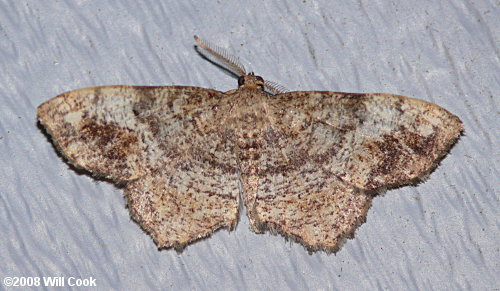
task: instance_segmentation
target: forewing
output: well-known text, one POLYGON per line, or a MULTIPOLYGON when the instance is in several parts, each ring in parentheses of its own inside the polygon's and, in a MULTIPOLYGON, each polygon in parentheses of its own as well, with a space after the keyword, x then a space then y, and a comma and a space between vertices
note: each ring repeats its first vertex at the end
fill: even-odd
POLYGON ((457 117, 437 105, 420 100, 401 96, 386 94, 359 94, 305 91, 307 92, 293 92, 277 95, 268 103, 276 119, 280 119, 296 134, 306 135, 308 139, 298 148, 306 158, 317 162, 317 166, 331 172, 348 184, 363 189, 374 189, 384 186, 390 187, 405 184, 421 177, 429 172, 449 149, 459 136, 462 129, 462 123, 457 117))
POLYGON ((199 136, 198 124, 204 124, 218 113, 215 108, 224 93, 212 90, 194 87, 105 86, 76 90, 64 93, 40 105, 38 109, 38 119, 51 136, 54 143, 61 153, 74 165, 96 174, 120 181, 127 181, 135 179, 163 166, 170 160, 176 157, 190 146, 193 137, 199 136))

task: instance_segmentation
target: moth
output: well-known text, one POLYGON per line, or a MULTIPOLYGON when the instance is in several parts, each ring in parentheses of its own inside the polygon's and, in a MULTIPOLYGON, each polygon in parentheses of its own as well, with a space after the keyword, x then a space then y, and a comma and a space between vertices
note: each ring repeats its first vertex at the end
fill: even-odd
POLYGON ((368 94, 316 91, 283 92, 280 87, 252 73, 247 73, 236 57, 232 58, 222 49, 194 37, 199 46, 239 76, 237 89, 226 92, 190 86, 105 86, 80 89, 60 94, 39 106, 37 117, 57 149, 71 165, 124 186, 126 200, 132 218, 151 236, 158 247, 183 249, 186 245, 205 237, 222 228, 233 229, 237 224, 241 202, 250 220, 250 229, 257 233, 269 230, 301 243, 310 251, 337 252, 346 238, 352 237, 356 228, 363 223, 374 195, 382 189, 392 188, 416 182, 428 174, 456 141, 463 128, 459 118, 441 107, 425 101, 397 95, 376 93, 368 94))

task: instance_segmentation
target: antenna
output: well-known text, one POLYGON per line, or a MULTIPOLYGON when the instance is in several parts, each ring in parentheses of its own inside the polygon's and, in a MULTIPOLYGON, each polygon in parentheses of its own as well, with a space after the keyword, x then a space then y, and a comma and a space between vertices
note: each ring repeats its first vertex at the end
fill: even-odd
MULTIPOLYGON (((218 62, 211 59, 203 53, 202 55, 210 61, 219 66, 232 73, 238 77, 245 76, 253 76, 253 73, 247 74, 244 67, 238 58, 234 56, 226 50, 211 43, 207 41, 201 39, 195 35, 194 38, 197 43, 212 56, 216 58, 218 61, 222 61, 223 63, 218 62)), ((266 90, 265 91, 273 95, 280 94, 284 93, 288 91, 285 87, 275 82, 266 80, 263 84, 266 90)))
POLYGON ((195 35, 194 38, 197 43, 204 49, 212 55, 228 64, 232 72, 238 73, 235 75, 242 76, 247 74, 243 66, 237 57, 235 57, 224 49, 219 47, 199 38, 199 37, 195 35))
POLYGON ((265 80, 264 83, 265 88, 267 89, 274 95, 285 93, 289 90, 285 87, 275 82, 267 80, 265 80))

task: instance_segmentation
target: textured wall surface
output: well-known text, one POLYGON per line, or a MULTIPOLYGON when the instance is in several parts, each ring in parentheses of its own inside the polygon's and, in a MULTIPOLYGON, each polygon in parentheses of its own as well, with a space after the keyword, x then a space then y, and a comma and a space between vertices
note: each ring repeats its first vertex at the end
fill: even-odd
POLYGON ((57 276, 96 279, 97 287, 85 290, 141 290, 154 289, 191 290, 231 289, 268 290, 418 290, 498 290, 500 269, 499 176, 499 102, 500 83, 499 44, 500 10, 498 1, 246 1, 176 1, 101 1, 1 1, 0 9, 0 277, 31 276, 57 276), (236 80, 198 56, 193 47, 195 34, 227 48, 242 59, 247 66, 263 77, 280 83, 291 90, 329 90, 349 92, 383 92, 411 96, 433 102, 459 116, 464 123, 465 134, 424 184, 392 190, 375 199, 366 222, 336 255, 321 253, 310 254, 300 245, 268 233, 258 235, 248 230, 248 219, 243 215, 235 232, 221 231, 188 247, 181 254, 173 250, 158 251, 152 240, 130 219, 121 190, 110 184, 73 171, 58 155, 35 121, 36 107, 50 98, 68 90, 99 85, 192 85, 225 91, 236 88, 236 80))

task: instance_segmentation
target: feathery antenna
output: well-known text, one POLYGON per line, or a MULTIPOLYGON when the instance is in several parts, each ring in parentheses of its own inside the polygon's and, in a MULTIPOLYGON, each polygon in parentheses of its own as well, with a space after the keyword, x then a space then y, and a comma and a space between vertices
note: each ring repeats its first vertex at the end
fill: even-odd
POLYGON ((205 50, 217 58, 225 62, 230 68, 230 70, 240 76, 247 75, 243 65, 241 63, 238 58, 234 56, 228 52, 224 49, 219 47, 199 38, 199 37, 195 35, 194 38, 197 43, 205 50))
MULTIPOLYGON (((229 71, 239 77, 248 75, 247 74, 244 67, 241 63, 239 59, 230 53, 228 51, 209 42, 201 39, 195 35, 194 38, 197 43, 205 50, 218 60, 223 62, 223 64, 219 63, 212 60, 206 56, 209 60, 229 71)), ((266 80, 264 83, 265 91, 274 95, 284 93, 288 91, 285 87, 275 82, 266 80)), ((253 76, 253 72, 249 74, 253 76)))
POLYGON ((281 94, 287 92, 288 90, 287 88, 275 82, 267 80, 265 80, 264 83, 264 87, 270 91, 273 95, 281 94))

